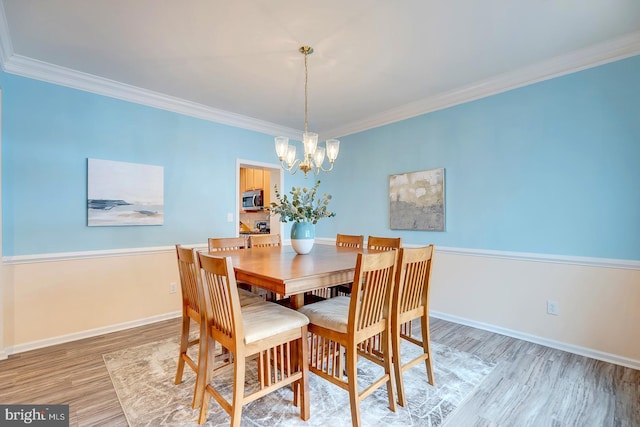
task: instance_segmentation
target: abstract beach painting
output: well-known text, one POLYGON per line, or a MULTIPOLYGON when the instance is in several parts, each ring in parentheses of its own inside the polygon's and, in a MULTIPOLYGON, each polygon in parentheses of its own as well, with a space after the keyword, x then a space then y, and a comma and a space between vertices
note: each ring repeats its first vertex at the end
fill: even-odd
POLYGON ((88 184, 87 188, 88 210, 88 226, 162 225, 164 221, 164 183, 163 179, 164 168, 159 166, 88 158, 88 184))
POLYGON ((445 172, 444 168, 427 170, 390 176, 389 192, 390 202, 390 229, 408 230, 445 231, 445 172))

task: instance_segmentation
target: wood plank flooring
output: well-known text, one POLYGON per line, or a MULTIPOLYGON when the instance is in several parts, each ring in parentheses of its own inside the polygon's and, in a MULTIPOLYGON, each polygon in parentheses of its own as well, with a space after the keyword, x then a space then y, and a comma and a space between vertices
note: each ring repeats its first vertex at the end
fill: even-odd
MULTIPOLYGON (((480 427, 519 426, 551 427, 568 426, 640 427, 640 371, 602 362, 504 336, 433 318, 431 325, 433 341, 470 353, 496 363, 496 367, 482 385, 448 420, 448 426, 480 427)), ((102 358, 102 354, 179 335, 179 319, 172 319, 155 324, 14 355, 0 362, 0 404, 70 404, 70 426, 127 426, 126 421, 102 358)))

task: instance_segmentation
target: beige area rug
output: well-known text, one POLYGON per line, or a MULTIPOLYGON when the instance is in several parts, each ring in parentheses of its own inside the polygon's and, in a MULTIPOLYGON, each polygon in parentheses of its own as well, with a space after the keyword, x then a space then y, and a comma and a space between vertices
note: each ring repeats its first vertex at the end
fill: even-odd
MULTIPOLYGON (((197 426, 198 411, 190 408, 196 374, 186 365, 184 379, 180 385, 174 384, 178 350, 177 338, 151 343, 104 355, 104 360, 121 404, 130 426, 197 426)), ((492 370, 494 366, 475 356, 432 342, 436 387, 427 384, 424 364, 420 364, 405 373, 404 378, 408 403, 407 407, 398 406, 396 413, 389 411, 385 386, 379 389, 361 403, 362 426, 441 426, 449 415, 469 396, 492 370)), ((349 397, 346 391, 310 373, 309 377, 311 398, 310 418, 306 423, 300 419, 298 408, 292 405, 292 393, 289 387, 281 389, 245 406, 243 412, 241 425, 246 426, 307 426, 350 425, 349 397)), ((227 426, 231 420, 212 398, 206 426, 227 426)), ((368 383, 367 379, 380 374, 380 367, 362 358, 358 365, 360 387, 368 383)), ((420 352, 417 346, 406 343, 402 354, 408 358, 420 352)), ((230 386, 225 395, 230 396, 230 386)))

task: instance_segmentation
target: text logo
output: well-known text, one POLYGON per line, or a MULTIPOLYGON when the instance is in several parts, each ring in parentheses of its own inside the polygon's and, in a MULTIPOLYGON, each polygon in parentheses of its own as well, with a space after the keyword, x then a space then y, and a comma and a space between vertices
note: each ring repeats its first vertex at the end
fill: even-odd
POLYGON ((14 426, 69 427, 69 405, 0 405, 0 425, 9 427, 14 426))

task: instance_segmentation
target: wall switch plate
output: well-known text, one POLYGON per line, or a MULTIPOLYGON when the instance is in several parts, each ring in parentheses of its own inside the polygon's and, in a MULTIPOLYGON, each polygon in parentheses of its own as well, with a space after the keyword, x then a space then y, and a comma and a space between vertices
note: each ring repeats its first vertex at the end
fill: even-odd
POLYGON ((227 222, 233 222, 233 213, 228 213, 227 216, 227 222))
POLYGON ((177 291, 177 283, 173 282, 171 282, 169 288, 169 293, 176 293, 177 291))
POLYGON ((559 305, 557 301, 553 301, 549 300, 547 302, 547 314, 554 315, 559 315, 559 305))

